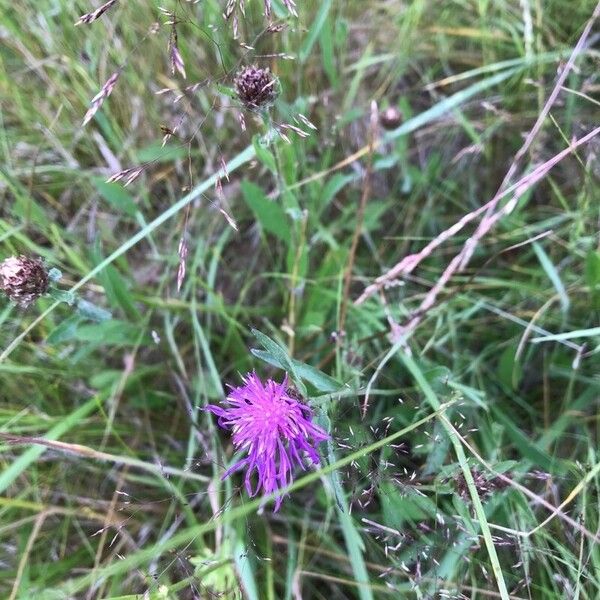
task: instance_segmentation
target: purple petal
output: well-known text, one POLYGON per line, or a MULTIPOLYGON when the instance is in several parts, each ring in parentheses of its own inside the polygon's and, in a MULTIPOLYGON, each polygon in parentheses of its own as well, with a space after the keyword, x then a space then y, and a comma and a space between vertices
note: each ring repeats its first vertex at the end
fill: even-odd
POLYGON ((237 387, 229 386, 229 393, 221 406, 209 405, 204 409, 217 415, 220 427, 232 430, 232 440, 235 450, 247 453, 245 458, 239 461, 225 472, 223 479, 244 467, 245 471, 244 483, 248 496, 252 497, 261 492, 265 495, 276 493, 275 512, 279 509, 283 497, 277 492, 292 483, 294 468, 306 469, 306 456, 314 465, 319 465, 318 444, 330 438, 327 433, 312 422, 313 412, 309 407, 289 395, 287 374, 281 384, 269 379, 264 384, 254 371, 243 377, 243 385, 237 387))

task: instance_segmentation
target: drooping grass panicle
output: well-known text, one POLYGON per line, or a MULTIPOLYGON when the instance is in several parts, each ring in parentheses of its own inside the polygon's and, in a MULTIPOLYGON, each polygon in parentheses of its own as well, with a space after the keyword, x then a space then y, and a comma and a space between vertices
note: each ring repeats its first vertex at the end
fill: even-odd
POLYGON ((162 8, 159 10, 168 17, 166 24, 171 26, 168 45, 169 62, 171 69, 171 74, 174 75, 176 71, 180 73, 185 80, 186 76, 185 65, 179 49, 177 27, 177 19, 175 13, 162 8))
POLYGON ((295 118, 296 121, 299 120, 307 127, 315 131, 317 130, 317 127, 304 115, 300 113, 299 112, 295 118))
POLYGON ((296 9, 296 5, 294 1, 295 0, 282 0, 284 5, 287 9, 293 16, 298 17, 298 14, 296 9))
POLYGON ((228 203, 223 190, 221 177, 218 177, 215 183, 215 192, 217 199, 219 203, 219 210, 225 218, 230 226, 238 233, 239 229, 237 223, 228 210, 228 203))
POLYGON ((290 124, 283 123, 278 126, 280 129, 289 130, 295 132, 299 137, 304 138, 308 137, 309 133, 306 132, 298 127, 295 126, 290 124))
POLYGON ((144 170, 147 165, 139 165, 139 166, 127 168, 112 175, 106 180, 106 183, 113 183, 123 181, 124 188, 126 187, 135 181, 141 174, 144 170))
POLYGON ((83 14, 74 25, 78 26, 84 24, 88 24, 93 22, 100 18, 104 14, 116 4, 118 0, 110 0, 95 10, 89 13, 83 14))
MULTIPOLYGON (((247 0, 228 0, 223 15, 225 19, 229 19, 235 13, 237 8, 242 15, 245 16, 245 5, 247 0)), ((298 15, 295 2, 292 0, 282 0, 283 4, 290 14, 297 17, 298 15)), ((272 0, 263 0, 263 11, 266 18, 270 19, 272 15, 272 0)))
POLYGON ((83 119, 82 126, 84 126, 88 124, 105 101, 111 94, 117 82, 120 75, 120 71, 116 71, 110 76, 96 96, 90 101, 90 106, 83 119))
POLYGON ((228 0, 227 4, 226 5, 225 10, 223 15, 225 19, 229 19, 232 15, 238 4, 238 0, 228 0))
POLYGON ((178 46, 178 37, 175 23, 173 23, 169 43, 169 56, 171 67, 171 73, 179 72, 185 80, 186 77, 185 65, 178 46))
POLYGON ((185 231, 180 240, 178 248, 178 254, 179 262, 177 276, 177 291, 180 292, 185 278, 186 272, 186 265, 187 257, 189 253, 189 246, 185 237, 185 231))

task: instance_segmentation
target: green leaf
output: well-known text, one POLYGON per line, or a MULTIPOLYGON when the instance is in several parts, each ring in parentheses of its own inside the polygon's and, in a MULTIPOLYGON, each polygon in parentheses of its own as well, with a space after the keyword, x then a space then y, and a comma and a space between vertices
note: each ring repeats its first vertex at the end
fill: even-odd
POLYGON ((234 88, 217 83, 216 85, 216 89, 222 94, 230 98, 235 99, 237 98, 237 95, 234 89, 234 88))
POLYGON ((321 59, 323 66, 323 68, 331 84, 335 88, 337 88, 339 79, 336 67, 333 34, 330 18, 326 20, 319 36, 319 43, 321 50, 321 59))
POLYGON ((93 321, 102 322, 113 318, 110 312, 84 299, 79 299, 77 302, 77 311, 82 316, 93 321))
POLYGON ((83 317, 77 314, 74 314, 64 320, 47 335, 46 343, 50 345, 56 345, 75 338, 78 325, 83 322, 83 317))
POLYGON ((538 242, 533 242, 533 248, 543 268, 560 298, 561 306, 563 312, 567 311, 570 304, 566 289, 555 266, 543 248, 538 242))
POLYGON ((284 369, 288 371, 299 391, 303 396, 307 396, 306 388, 297 372, 295 366, 286 349, 276 342, 261 332, 255 329, 252 329, 252 333, 257 340, 263 347, 271 357, 274 360, 284 369))
MULTIPOLYGON (((309 383, 318 390, 325 393, 333 393, 339 391, 341 386, 337 381, 316 368, 296 360, 297 359, 289 359, 293 365, 296 372, 301 378, 309 383)), ((271 365, 284 369, 286 368, 283 363, 269 352, 256 349, 251 350, 253 355, 271 365)))
POLYGON ((331 0, 322 0, 320 3, 319 10, 311 26, 299 53, 299 59, 300 63, 305 63, 308 58, 315 43, 326 21, 332 3, 331 0))
POLYGON ((600 252, 596 250, 590 250, 586 256, 585 267, 585 280, 590 289, 590 293, 593 307, 596 310, 600 308, 600 252))
POLYGON ((600 252, 596 250, 590 250, 586 257, 585 272, 586 282, 592 289, 600 285, 600 252))
POLYGON ((584 329, 567 332, 534 338, 530 341, 533 343, 537 343, 553 341, 559 341, 589 337, 600 336, 600 327, 593 327, 595 328, 584 329))
POLYGON ((265 195, 260 187, 248 181, 244 181, 241 186, 245 202, 254 214, 256 219, 264 230, 274 235, 288 245, 291 238, 291 233, 286 214, 282 207, 276 202, 268 199, 265 195))
POLYGON ((384 517, 384 521, 387 526, 398 529, 402 528, 407 520, 412 523, 423 521, 425 519, 435 519, 437 511, 435 503, 428 497, 421 495, 414 491, 408 486, 400 491, 397 485, 388 481, 382 481, 379 487, 379 496, 384 517))
POLYGON ((90 342, 94 342, 99 344, 120 345, 134 345, 138 342, 141 332, 140 328, 128 322, 119 320, 113 320, 102 323, 85 325, 78 328, 75 336, 79 341, 90 342))
POLYGON ((233 552, 234 559, 241 582, 243 588, 245 593, 245 597, 249 600, 259 600, 259 596, 255 579, 253 566, 249 558, 249 554, 248 549, 240 537, 238 537, 233 552))
POLYGON ((58 302, 65 303, 71 306, 75 303, 76 298, 75 294, 71 291, 60 290, 55 288, 49 288, 48 295, 53 299, 58 302))
MULTIPOLYGON (((110 265, 98 276, 106 292, 107 297, 111 305, 116 308, 120 307, 124 310, 125 314, 133 320, 139 320, 141 315, 135 304, 130 292, 127 287, 124 280, 114 266, 110 265)), ((96 244, 93 249, 93 259, 96 264, 102 262, 102 256, 99 244, 96 244)))
POLYGON ((275 158, 273 154, 268 148, 263 139, 259 134, 253 135, 252 141, 256 156, 272 173, 277 173, 277 169, 276 162, 275 158))
POLYGON ((135 216, 138 211, 138 209, 132 197, 122 185, 118 183, 108 183, 101 179, 95 178, 94 181, 94 185, 101 196, 112 206, 131 217, 135 216))
MULTIPOLYGON (((433 445, 427 457, 423 472, 424 475, 434 475, 438 473, 445 463, 450 451, 450 440, 448 436, 444 434, 443 427, 438 420, 434 425, 433 439, 437 440, 433 445)), ((450 418, 452 414, 452 407, 447 412, 448 417, 450 418)))
POLYGON ((341 189, 354 180, 354 175, 346 175, 339 173, 337 173, 329 179, 318 196, 318 201, 317 212, 319 213, 327 207, 341 189))
POLYGON ((500 408, 492 404, 491 408, 496 420, 504 426, 507 434, 518 449, 520 454, 531 462, 535 466, 549 472, 556 472, 559 461, 552 458, 548 453, 541 449, 535 441, 534 441, 519 428, 510 417, 505 414, 500 408))
POLYGON ((190 153, 189 149, 186 145, 170 146, 163 147, 161 143, 157 143, 148 146, 145 148, 138 150, 136 154, 136 159, 138 163, 157 162, 168 162, 188 157, 190 153))
POLYGON ((499 379, 507 388, 515 390, 517 389, 523 374, 523 370, 521 364, 516 361, 517 344, 510 344, 502 353, 499 360, 498 369, 499 379))

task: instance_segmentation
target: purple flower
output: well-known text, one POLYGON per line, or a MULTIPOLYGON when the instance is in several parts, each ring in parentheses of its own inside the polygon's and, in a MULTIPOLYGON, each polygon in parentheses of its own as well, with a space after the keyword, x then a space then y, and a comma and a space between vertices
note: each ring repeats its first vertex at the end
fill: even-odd
MULTIPOLYGON (((254 372, 243 377, 244 385, 232 388, 225 402, 226 408, 209 404, 206 409, 217 415, 219 426, 233 431, 232 441, 236 450, 242 450, 247 454, 223 474, 222 480, 241 468, 246 468, 245 487, 250 497, 255 496, 261 488, 266 496, 292 483, 295 464, 305 469, 303 456, 307 456, 313 464, 318 465, 319 459, 316 446, 330 437, 321 428, 312 423, 312 412, 310 408, 292 396, 288 389, 287 374, 281 385, 270 379, 264 384, 254 372), (257 479, 254 489, 251 480, 256 469, 257 479)), ((281 496, 276 496, 275 511, 279 509, 282 500, 281 496)))

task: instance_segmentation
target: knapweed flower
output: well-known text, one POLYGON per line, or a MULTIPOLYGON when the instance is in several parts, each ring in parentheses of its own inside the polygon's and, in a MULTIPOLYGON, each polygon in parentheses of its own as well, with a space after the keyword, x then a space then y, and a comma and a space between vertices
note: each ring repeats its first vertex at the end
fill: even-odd
POLYGON ((14 256, 6 259, 0 263, 0 290, 6 294, 11 300, 23 306, 28 306, 39 297, 48 291, 49 283, 48 273, 42 261, 36 258, 29 258, 25 256, 14 256))
POLYGON ((279 81, 271 72, 269 68, 262 68, 252 65, 243 68, 237 73, 234 82, 234 88, 240 102, 247 108, 251 110, 256 110, 266 108, 274 102, 279 93, 279 81))
MULTIPOLYGON (((312 410, 289 392, 287 375, 281 384, 269 379, 264 384, 254 372, 243 378, 244 385, 232 388, 224 403, 225 407, 209 405, 205 408, 217 415, 219 426, 233 431, 232 440, 236 451, 244 451, 247 455, 237 462, 223 474, 222 479, 241 469, 245 469, 245 487, 250 497, 254 496, 262 489, 266 496, 292 483, 295 465, 305 469, 304 459, 308 458, 315 465, 320 464, 316 446, 329 438, 326 432, 312 422, 312 410), (256 470, 256 480, 253 485, 253 477, 256 470)), ((275 505, 276 512, 279 508, 283 497, 277 495, 275 505)))

